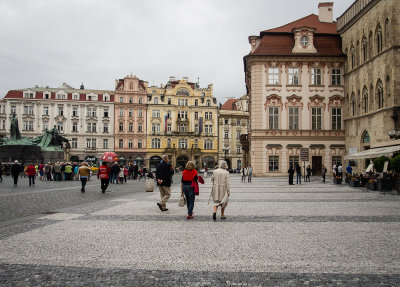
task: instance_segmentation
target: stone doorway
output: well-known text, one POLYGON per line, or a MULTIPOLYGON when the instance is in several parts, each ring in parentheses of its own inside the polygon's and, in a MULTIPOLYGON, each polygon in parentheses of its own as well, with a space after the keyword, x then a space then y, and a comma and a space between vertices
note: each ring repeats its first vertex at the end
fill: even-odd
POLYGON ((312 156, 312 174, 315 175, 321 175, 322 165, 322 156, 312 156))

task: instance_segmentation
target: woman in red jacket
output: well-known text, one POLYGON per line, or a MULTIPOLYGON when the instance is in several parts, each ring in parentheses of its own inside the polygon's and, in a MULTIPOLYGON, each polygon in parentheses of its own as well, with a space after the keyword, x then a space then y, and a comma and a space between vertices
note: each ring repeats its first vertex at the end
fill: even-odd
POLYGON ((197 170, 195 169, 195 165, 193 161, 189 161, 186 165, 185 170, 182 172, 181 189, 182 194, 184 194, 186 198, 188 212, 187 219, 192 219, 193 217, 193 212, 195 197, 194 189, 191 186, 191 185, 193 181, 197 181, 197 170))
POLYGON ((32 162, 31 164, 30 162, 30 165, 28 166, 26 171, 29 177, 29 186, 33 185, 31 184, 35 185, 36 168, 35 167, 32 162))

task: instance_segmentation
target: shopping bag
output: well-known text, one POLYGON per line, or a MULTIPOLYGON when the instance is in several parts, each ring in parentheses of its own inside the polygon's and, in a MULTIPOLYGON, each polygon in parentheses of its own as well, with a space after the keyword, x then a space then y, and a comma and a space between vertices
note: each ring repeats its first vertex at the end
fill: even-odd
POLYGON ((184 195, 182 193, 179 201, 178 204, 180 207, 184 207, 186 204, 186 199, 184 195))

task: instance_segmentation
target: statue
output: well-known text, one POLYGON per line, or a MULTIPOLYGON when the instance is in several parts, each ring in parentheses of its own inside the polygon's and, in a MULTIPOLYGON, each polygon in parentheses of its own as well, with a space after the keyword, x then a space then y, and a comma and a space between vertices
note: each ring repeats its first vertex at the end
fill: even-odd
POLYGON ((17 140, 21 139, 21 134, 19 130, 18 123, 18 118, 17 118, 15 113, 13 113, 13 116, 11 120, 10 129, 10 139, 13 140, 17 140))
POLYGON ((49 130, 46 129, 44 134, 33 139, 32 142, 37 145, 41 147, 42 147, 42 149, 52 148, 56 149, 63 148, 63 143, 66 143, 67 147, 69 144, 69 140, 59 134, 57 129, 54 125, 53 129, 49 130))

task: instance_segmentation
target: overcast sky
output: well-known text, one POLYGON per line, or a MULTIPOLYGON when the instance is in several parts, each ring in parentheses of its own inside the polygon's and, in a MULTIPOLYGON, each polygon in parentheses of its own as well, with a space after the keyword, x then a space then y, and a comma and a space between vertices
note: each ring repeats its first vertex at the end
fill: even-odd
MULTIPOLYGON (((115 90, 115 80, 131 73, 144 80, 156 85, 165 84, 171 75, 179 79, 186 76, 195 83, 199 77, 200 87, 214 84, 214 95, 220 102, 224 102, 226 97, 239 97, 245 94, 245 87, 243 65, 243 56, 249 53, 248 35, 259 35, 260 31, 280 26, 313 13, 318 15, 318 3, 325 1, 307 0, 161 0, 11 0, 0 0, 0 97, 4 96, 8 90, 32 87, 36 85, 58 87, 65 82, 77 89, 83 81, 85 88, 115 90)), ((334 6, 334 19, 340 16, 354 1, 350 0, 336 0, 334 6)))

